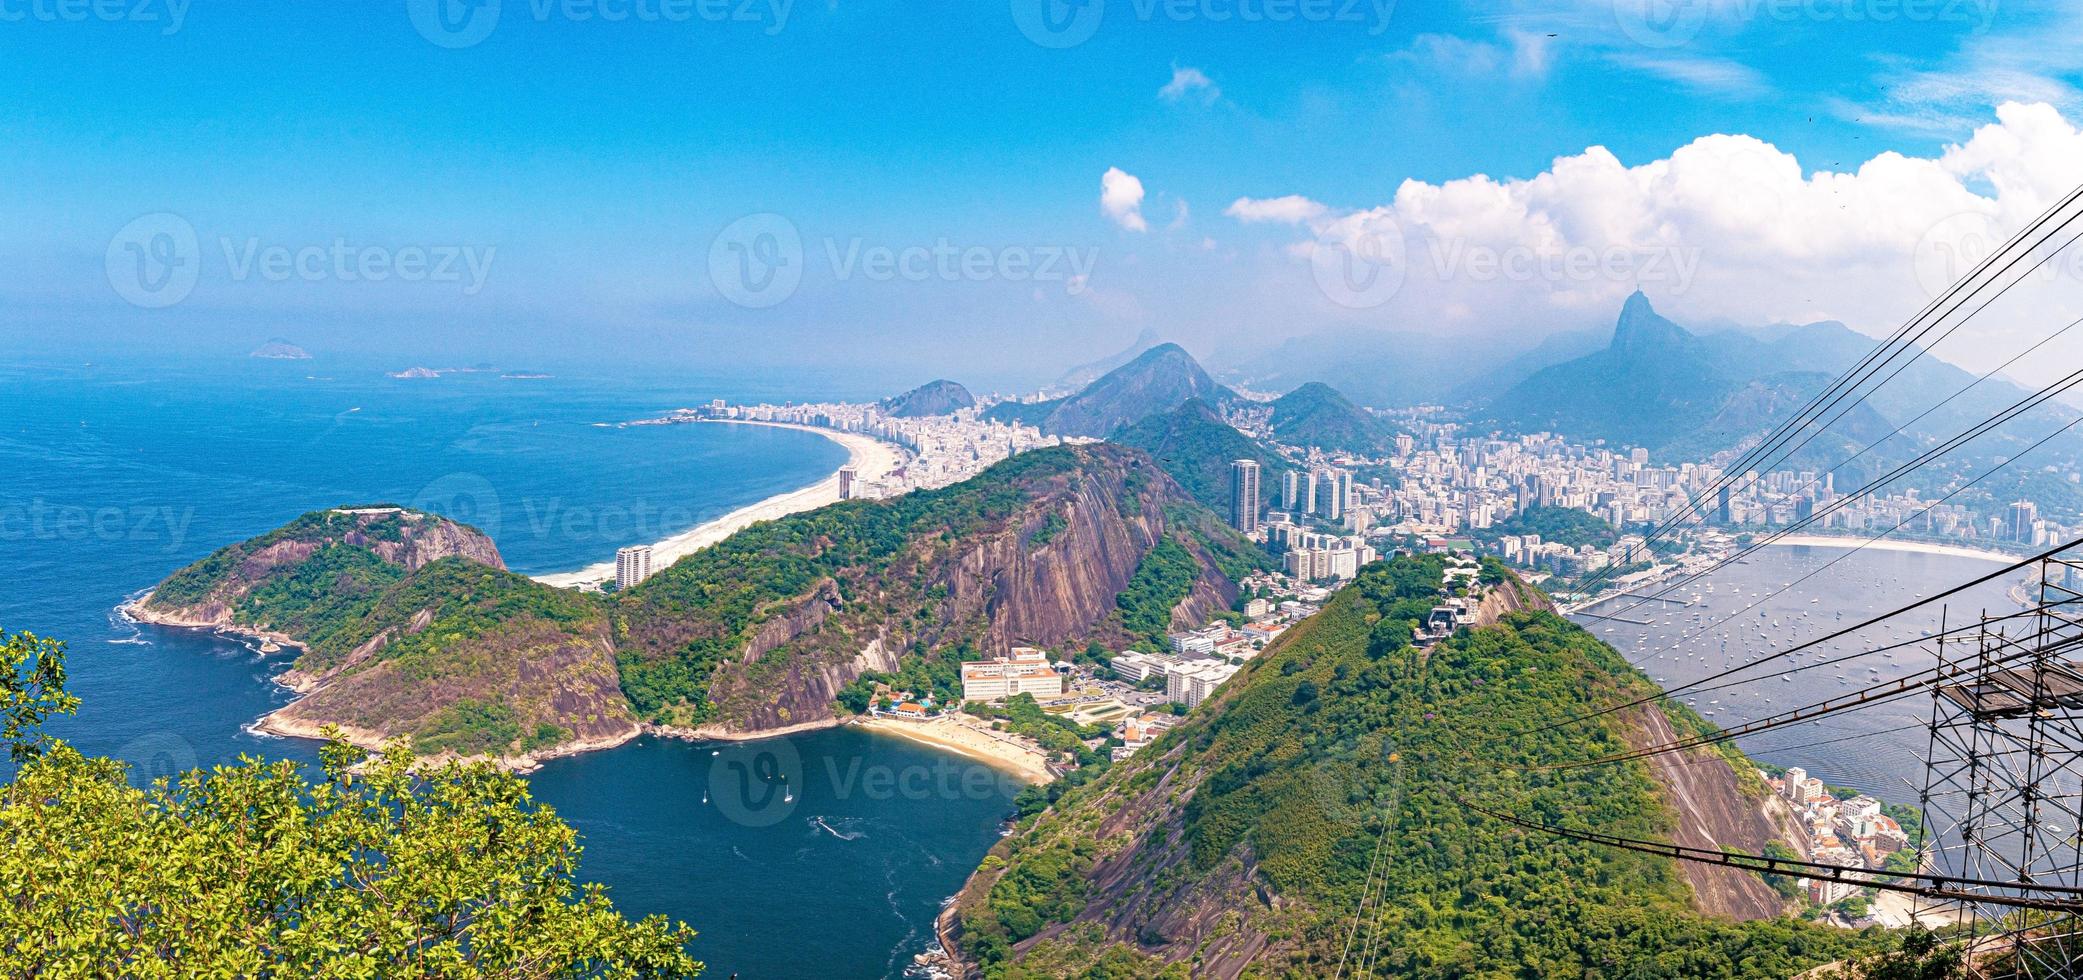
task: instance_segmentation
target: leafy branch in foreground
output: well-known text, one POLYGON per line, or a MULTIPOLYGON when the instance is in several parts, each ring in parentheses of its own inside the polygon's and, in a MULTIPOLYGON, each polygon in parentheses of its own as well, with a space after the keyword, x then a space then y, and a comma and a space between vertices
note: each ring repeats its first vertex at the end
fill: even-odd
POLYGON ((11 761, 19 763, 40 754, 49 742, 41 733, 42 723, 51 715, 75 713, 80 700, 64 691, 65 673, 62 643, 27 633, 8 635, 0 629, 0 742, 6 743, 11 761))
POLYGON ((409 744, 395 743, 374 759, 337 740, 321 751, 323 778, 313 782, 298 763, 250 759, 138 788, 120 761, 87 757, 35 730, 43 715, 62 703, 62 645, 18 636, 6 641, 0 688, 10 746, 24 761, 0 795, 0 974, 12 976, 208 976, 638 978, 696 976, 703 968, 685 952, 693 932, 657 916, 631 923, 616 911, 599 885, 577 884, 578 835, 552 812, 533 803, 523 780, 483 763, 416 771, 409 744))

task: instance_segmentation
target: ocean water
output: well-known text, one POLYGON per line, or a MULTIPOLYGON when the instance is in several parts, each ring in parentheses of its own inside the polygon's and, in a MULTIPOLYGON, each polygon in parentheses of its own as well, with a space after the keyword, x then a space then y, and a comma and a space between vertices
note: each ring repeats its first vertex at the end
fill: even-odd
MULTIPOLYGON (((1999 570, 2003 564, 1972 558, 1898 551, 1773 546, 1669 595, 1692 605, 1608 603, 1591 611, 1639 622, 1576 618, 1669 690, 1798 645, 1819 641, 1887 612, 1999 570)), ((1681 693, 1679 697, 1720 727, 1735 727, 1926 670, 1938 664, 1935 644, 1918 640, 1987 613, 1996 618, 2019 610, 2007 591, 2025 578, 2022 571, 1802 652, 1737 676, 1742 683, 1723 690, 1681 693), (1897 649, 1830 663, 1864 651, 1899 645, 1897 649)), ((1922 786, 1932 700, 1927 693, 1826 716, 1741 739, 1737 744, 1755 759, 1781 766, 1802 767, 1829 783, 1865 790, 1893 802, 1914 803, 1922 786)))
MULTIPOLYGON (((439 511, 488 530, 516 572, 566 571, 609 558, 617 546, 659 539, 745 505, 819 480, 843 462, 844 450, 815 434, 744 426, 600 427, 715 398, 783 397, 786 379, 725 377, 636 382, 620 378, 503 379, 490 373, 401 381, 373 369, 239 359, 214 363, 0 367, 0 625, 67 641, 71 689, 85 701, 80 713, 51 727, 86 752, 127 759, 140 779, 256 756, 313 760, 314 743, 256 736, 242 727, 288 699, 269 678, 287 665, 234 640, 129 624, 114 609, 183 564, 312 510, 352 503, 394 502, 439 511)), ((647 739, 612 751, 555 761, 530 778, 538 796, 583 833, 582 876, 605 883, 628 911, 681 918, 703 933, 694 946, 717 977, 895 976, 931 941, 930 919, 995 840, 1015 788, 991 771, 900 741, 854 731, 827 731, 734 747, 647 739)))

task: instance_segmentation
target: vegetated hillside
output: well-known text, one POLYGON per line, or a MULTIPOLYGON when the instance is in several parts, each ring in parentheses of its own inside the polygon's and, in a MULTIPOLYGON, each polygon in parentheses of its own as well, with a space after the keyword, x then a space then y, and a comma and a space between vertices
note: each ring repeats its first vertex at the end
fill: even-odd
MULTIPOLYGON (((1645 715, 1617 716, 1520 739, 1513 734, 1653 690, 1613 649, 1528 598, 1539 596, 1492 562, 1483 577, 1503 584, 1485 604, 1483 623, 1423 652, 1410 644, 1412 624, 1437 602, 1441 561, 1409 558, 1373 564, 1314 618, 1294 628, 1171 734, 1023 823, 984 861, 951 912, 960 950, 986 976, 1213 976, 1329 976, 1345 958, 1347 975, 1417 977, 1623 976, 1781 978, 1842 956, 1871 940, 1783 917, 1744 921, 1700 911, 1769 915, 1775 900, 1761 879, 1724 869, 1695 873, 1666 860, 1517 830, 1463 808, 1457 797, 1543 820, 1649 839, 1701 838, 1677 823, 1675 812, 1714 814, 1720 845, 1760 848, 1786 830, 1784 810, 1748 769, 1706 750, 1683 758, 1677 772, 1720 773, 1720 778, 1677 782, 1639 762, 1553 773, 1523 767, 1600 757, 1656 737, 1645 715)), ((1702 720, 1675 706, 1663 720, 1676 731, 1701 731, 1702 720)))
POLYGON ((1074 366, 1065 371, 1054 384, 1062 390, 1080 390, 1104 374, 1125 364, 1161 343, 1161 335, 1153 328, 1144 327, 1128 346, 1108 356, 1074 366))
POLYGON ((590 597, 562 592, 505 571, 495 546, 481 532, 434 515, 383 506, 314 512, 268 534, 220 550, 170 576, 132 610, 146 622, 226 630, 303 648, 286 680, 305 696, 262 720, 263 728, 288 734, 315 735, 326 724, 339 724, 356 743, 370 747, 388 738, 410 734, 422 754, 517 756, 624 740, 638 731, 619 688, 605 614, 590 597))
POLYGON ((986 417, 1038 426, 1045 434, 1105 438, 1152 415, 1165 413, 1192 399, 1201 399, 1221 408, 1239 399, 1233 391, 1215 382, 1183 348, 1169 342, 1147 350, 1129 362, 1105 374, 1077 394, 1053 401, 1027 404, 1007 403, 992 407, 986 417))
POLYGON ((884 411, 893 417, 910 418, 946 415, 975 406, 976 402, 971 393, 961 384, 943 379, 930 382, 903 394, 880 402, 884 411))
POLYGON ((1299 387, 1273 402, 1270 424, 1275 438, 1283 444, 1370 456, 1385 456, 1393 453, 1398 429, 1388 422, 1371 414, 1331 387, 1320 382, 1310 382, 1299 387))
POLYGON ((1265 558, 1187 494, 1142 452, 1099 444, 1025 452, 960 485, 879 501, 854 501, 758 525, 677 564, 613 600, 625 691, 644 718, 663 723, 732 732, 772 728, 827 719, 837 692, 863 673, 897 671, 907 656, 946 660, 998 653, 1019 644, 1059 647, 1140 634, 1143 628, 1129 620, 1156 605, 1165 620, 1191 621, 1235 602, 1237 577, 1265 558))
POLYGON ((1611 343, 1604 350, 1542 369, 1501 395, 1487 407, 1490 415, 1516 431, 1550 430, 1584 441, 1602 439, 1619 444, 1659 449, 1686 437, 1712 420, 1740 383, 1724 371, 1710 346, 1657 313, 1639 291, 1629 299, 1619 318, 1611 343))
POLYGON ((1279 471, 1287 467, 1277 455, 1224 421, 1208 403, 1195 398, 1169 413, 1153 415, 1116 434, 1111 441, 1145 451, 1196 500, 1220 514, 1227 514, 1232 504, 1231 464, 1238 459, 1251 459, 1261 463, 1261 502, 1271 502, 1279 471))
POLYGON ((1609 522, 1587 511, 1568 507, 1533 505, 1478 533, 1485 540, 1493 541, 1504 536, 1538 535, 1543 542, 1552 542, 1574 547, 1592 546, 1605 549, 1618 541, 1619 533, 1609 522))
POLYGON ((141 620, 241 633, 304 648, 287 680, 305 696, 265 720, 270 730, 306 736, 335 723, 364 746, 411 734, 421 752, 529 756, 614 744, 638 733, 637 714, 652 722, 742 733, 828 719, 835 694, 864 671, 890 671, 912 655, 939 662, 1003 651, 1014 645, 1081 646, 1091 639, 1140 639, 1233 605, 1238 577, 1270 560, 1194 501, 1145 454, 1121 446, 1093 445, 1026 452, 958 485, 882 501, 852 501, 754 526, 669 568, 633 590, 608 597, 558 590, 504 571, 491 541, 472 528, 398 507, 320 512, 212 555, 168 578, 136 609, 141 620))

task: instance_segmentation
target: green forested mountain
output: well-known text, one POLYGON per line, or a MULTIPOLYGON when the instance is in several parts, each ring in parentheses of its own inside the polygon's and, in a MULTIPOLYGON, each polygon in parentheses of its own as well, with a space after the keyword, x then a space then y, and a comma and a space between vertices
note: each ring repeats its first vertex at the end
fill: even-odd
POLYGON ((973 407, 976 403, 972 394, 961 384, 944 379, 930 382, 903 394, 880 402, 882 409, 893 417, 906 418, 946 415, 962 409, 973 407))
POLYGON ((1310 382, 1299 387, 1271 403, 1271 426, 1275 439, 1283 444, 1370 456, 1384 456, 1392 453, 1398 431, 1395 426, 1373 415, 1331 387, 1319 382, 1310 382))
POLYGON ((1491 542, 1502 536, 1539 535, 1542 541, 1558 543, 1573 547, 1592 546, 1602 548, 1610 546, 1618 540, 1618 531, 1610 523, 1594 514, 1576 508, 1533 505, 1483 531, 1480 537, 1491 542))
POLYGON ((637 734, 639 721, 746 733, 828 718, 836 694, 864 671, 894 672, 910 661, 972 658, 1021 644, 1065 647, 1148 636, 1232 606, 1240 576, 1268 559, 1195 501, 1146 454, 1100 443, 1024 452, 961 484, 882 501, 851 501, 753 526, 658 573, 634 589, 606 596, 558 590, 502 570, 496 548, 482 533, 436 516, 392 507, 327 510, 218 552, 174 574, 137 607, 139 617, 159 623, 233 631, 303 648, 289 679, 304 696, 263 721, 273 731, 309 736, 334 723, 364 747, 407 734, 428 754, 516 756, 613 744, 637 734))
POLYGON ((1262 469, 1262 497, 1269 501, 1277 473, 1288 466, 1269 450, 1224 421, 1208 403, 1195 398, 1168 413, 1151 416, 1117 434, 1111 441, 1140 449, 1157 461, 1194 499, 1219 513, 1227 513, 1231 503, 1231 464, 1238 459, 1258 460, 1262 469))
POLYGON ((1550 430, 1583 441, 1602 439, 1613 443, 1659 449, 1690 434, 1712 420, 1739 385, 1706 343, 1656 313, 1645 296, 1638 292, 1629 299, 1619 318, 1611 343, 1603 350, 1542 369, 1497 397, 1485 411, 1513 431, 1550 430))
MULTIPOLYGON (((1675 862, 1520 831, 1462 807, 1459 798, 1545 820, 1651 839, 1672 837, 1676 820, 1663 784, 1641 763, 1550 774, 1521 767, 1607 755, 1642 737, 1643 715, 1622 715, 1525 739, 1511 734, 1653 689, 1611 649, 1552 612, 1506 612, 1532 595, 1508 579, 1478 627, 1424 652, 1411 646, 1412 624, 1438 601, 1440 560, 1422 557, 1372 565, 1317 616, 1293 629, 1166 738, 1021 824, 986 861, 956 904, 961 949, 989 977, 1122 976, 1329 976, 1359 941, 1371 966, 1345 974, 1405 977, 1559 977, 1784 978, 1877 941, 1789 918, 1739 922, 1706 914, 1675 862)), ((1713 753, 1685 759, 1686 765, 1723 767, 1726 799, 1693 801, 1716 812, 1762 814, 1766 789, 1713 753)), ((1674 706, 1669 722, 1689 732, 1705 723, 1674 706)), ((1509 574, 1491 565, 1484 578, 1501 581, 1509 574)))
POLYGON ((1105 438, 1152 415, 1170 412, 1188 400, 1199 399, 1221 408, 1239 399, 1233 391, 1215 382, 1183 348, 1169 343, 1153 347, 1123 365, 1105 374, 1074 395, 1054 401, 1030 404, 1006 403, 991 408, 986 417, 1035 425, 1047 434, 1105 438))
POLYGON ((301 647, 294 669, 286 676, 305 696, 262 719, 262 728, 314 737, 325 724, 336 724, 364 748, 408 734, 426 754, 515 756, 578 742, 610 742, 635 735, 636 724, 619 689, 606 613, 592 597, 557 590, 504 570, 495 546, 481 532, 438 516, 385 505, 314 512, 270 533, 222 549, 169 577, 133 609, 145 621, 247 633, 301 647))
POLYGON ((895 671, 906 657, 963 658, 1022 644, 1065 646, 1129 636, 1118 601, 1158 546, 1188 558, 1188 586, 1165 606, 1198 615, 1231 605, 1236 577, 1265 559, 1189 498, 1149 457, 1129 448, 1099 444, 1025 452, 962 484, 881 501, 854 501, 761 524, 680 562, 612 601, 625 691, 644 718, 675 724, 718 724, 738 730, 787 725, 826 716, 840 689, 863 669, 895 671))

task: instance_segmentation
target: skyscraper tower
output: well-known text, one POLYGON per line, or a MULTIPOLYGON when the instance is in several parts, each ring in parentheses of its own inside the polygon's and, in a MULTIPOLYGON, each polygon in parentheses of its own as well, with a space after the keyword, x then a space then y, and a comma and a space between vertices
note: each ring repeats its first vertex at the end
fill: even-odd
POLYGON ((628 589, 642 582, 652 574, 653 549, 646 545, 618 548, 616 566, 616 584, 618 589, 628 589))
POLYGON ((1290 513, 1300 513, 1303 505, 1301 494, 1301 476, 1299 472, 1294 470, 1288 470, 1283 475, 1283 508, 1290 513))
POLYGON ((1255 460, 1241 459, 1232 463, 1232 495, 1233 505, 1232 524, 1240 531, 1247 534, 1255 533, 1259 529, 1260 466, 1255 460))

